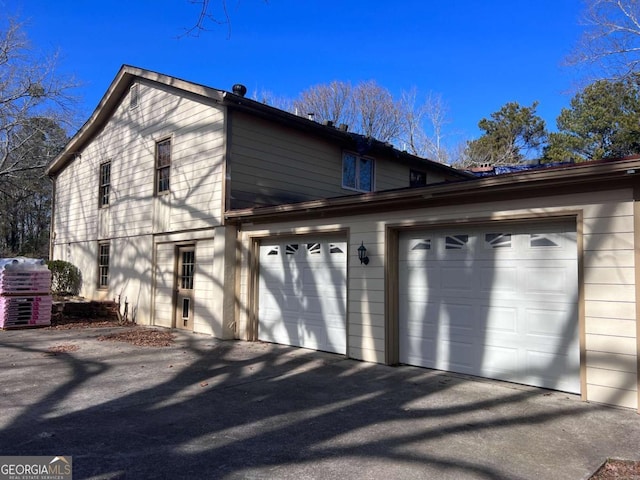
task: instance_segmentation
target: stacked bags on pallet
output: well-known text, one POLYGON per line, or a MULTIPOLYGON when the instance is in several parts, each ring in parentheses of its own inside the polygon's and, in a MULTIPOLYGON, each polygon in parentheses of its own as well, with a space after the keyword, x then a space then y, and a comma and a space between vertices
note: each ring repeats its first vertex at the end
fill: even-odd
POLYGON ((4 329, 34 326, 46 326, 51 324, 52 298, 50 294, 51 280, 51 273, 44 260, 20 257, 16 258, 0 258, 0 328, 4 329))

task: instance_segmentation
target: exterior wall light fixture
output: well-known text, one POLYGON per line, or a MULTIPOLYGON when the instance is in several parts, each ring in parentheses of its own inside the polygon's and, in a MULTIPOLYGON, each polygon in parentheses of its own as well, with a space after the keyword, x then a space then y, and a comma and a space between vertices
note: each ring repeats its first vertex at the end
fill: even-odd
POLYGON ((369 259, 367 255, 367 250, 363 243, 361 241, 361 245, 358 249, 358 257, 361 263, 361 264, 368 265, 369 261, 369 259))

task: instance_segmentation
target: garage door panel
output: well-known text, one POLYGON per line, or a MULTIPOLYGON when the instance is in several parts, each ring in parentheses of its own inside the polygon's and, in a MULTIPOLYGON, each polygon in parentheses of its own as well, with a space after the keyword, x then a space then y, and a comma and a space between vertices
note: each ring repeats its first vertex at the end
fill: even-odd
POLYGON ((517 348, 511 348, 503 346, 498 346, 486 345, 483 351, 482 362, 484 370, 486 376, 503 380, 513 380, 516 374, 519 363, 519 352, 517 348))
POLYGON ((331 287, 334 285, 344 284, 345 278, 345 270, 339 266, 319 265, 304 268, 302 274, 302 281, 304 285, 312 285, 316 288, 322 288, 331 287))
MULTIPOLYGON (((406 296, 400 296, 401 312, 401 316, 407 319, 408 323, 413 327, 420 325, 439 324, 439 320, 440 304, 416 301, 409 301, 406 296)), ((424 297, 412 297, 415 298, 426 298, 424 297)), ((402 323, 400 327, 402 329, 402 323)))
POLYGON ((496 291, 503 292, 510 292, 514 294, 517 292, 518 278, 518 269, 514 267, 495 267, 491 263, 478 266, 479 286, 481 292, 486 295, 496 291))
POLYGON ((346 242, 327 238, 295 238, 263 243, 260 248, 260 265, 258 323, 258 336, 260 340, 339 353, 346 353, 346 242))
POLYGON ((265 295, 261 302, 260 310, 268 310, 274 312, 292 312, 297 314, 300 310, 300 302, 296 298, 295 294, 286 294, 282 292, 275 294, 270 292, 269 294, 265 295))
POLYGON ((526 351, 527 371, 528 375, 532 382, 538 383, 540 386, 567 391, 579 391, 580 386, 579 377, 579 368, 574 366, 571 357, 556 351, 550 352, 530 349, 526 351))
POLYGON ((445 356, 449 358, 445 360, 443 357, 444 367, 439 367, 448 370, 457 370, 467 372, 474 368, 474 364, 477 362, 477 358, 471 353, 475 350, 472 347, 472 341, 449 341, 444 343, 445 348, 442 353, 445 356))
POLYGON ((295 344, 299 343, 299 338, 297 324, 296 322, 289 322, 283 321, 279 322, 266 320, 260 324, 261 330, 261 340, 286 344, 295 344))
POLYGON ((440 269, 441 288, 444 294, 451 294, 455 292, 459 292, 464 295, 474 291, 474 280, 470 270, 457 267, 444 267, 440 269))
POLYGON ((527 329, 526 331, 528 336, 536 336, 541 338, 547 342, 551 342, 553 338, 561 342, 566 338, 568 334, 575 338, 577 324, 568 321, 574 314, 564 305, 558 305, 556 309, 545 309, 529 308, 525 309, 526 315, 526 319, 525 324, 527 329))
POLYGON ((571 287, 575 284, 576 279, 571 271, 571 266, 566 263, 550 267, 524 267, 522 272, 525 284, 523 293, 551 295, 551 296, 566 297, 567 293, 575 291, 571 287))
POLYGON ((451 333, 456 334, 454 333, 468 334, 474 332, 475 318, 475 310, 473 305, 469 303, 462 303, 452 300, 448 303, 443 303, 441 310, 444 314, 442 319, 449 328, 451 333))
POLYGON ((493 335, 504 334, 517 334, 518 322, 518 307, 500 306, 490 307, 486 305, 479 308, 478 311, 481 319, 486 319, 486 331, 493 335))
POLYGON ((341 323, 345 315, 345 308, 341 298, 322 296, 315 294, 313 295, 306 295, 299 299, 293 300, 291 301, 298 307, 298 311, 304 312, 310 317, 317 316, 321 319, 335 317, 339 318, 341 323))
POLYGON ((575 224, 556 224, 478 226, 446 230, 428 230, 401 234, 399 242, 400 302, 399 314, 400 358, 402 362, 570 391, 579 392, 579 352, 577 324, 577 254, 575 224))

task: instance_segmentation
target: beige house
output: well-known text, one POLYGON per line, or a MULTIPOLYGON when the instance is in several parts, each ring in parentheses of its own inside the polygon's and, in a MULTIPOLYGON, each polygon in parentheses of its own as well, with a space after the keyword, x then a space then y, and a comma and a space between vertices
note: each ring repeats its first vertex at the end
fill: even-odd
POLYGON ((190 329, 224 338, 270 341, 333 352, 368 361, 393 364, 402 363, 578 393, 583 399, 638 409, 639 392, 636 249, 640 211, 636 205, 640 157, 477 179, 439 164, 426 161, 339 128, 289 114, 234 94, 131 67, 123 67, 91 118, 48 169, 55 185, 51 256, 79 265, 84 277, 83 295, 92 298, 125 297, 138 323, 190 329))

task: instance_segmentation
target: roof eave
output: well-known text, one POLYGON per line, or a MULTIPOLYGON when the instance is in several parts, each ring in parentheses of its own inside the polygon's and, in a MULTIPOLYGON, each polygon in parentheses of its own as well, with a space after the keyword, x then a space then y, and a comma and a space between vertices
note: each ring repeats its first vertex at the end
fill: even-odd
POLYGON ((597 185, 606 187, 615 182, 615 189, 640 184, 640 156, 632 159, 583 165, 577 164, 571 167, 554 170, 531 171, 519 174, 480 178, 473 180, 445 183, 431 186, 317 200, 298 203, 227 211, 224 216, 228 222, 235 223, 263 222, 291 218, 296 215, 312 214, 315 216, 378 212, 384 209, 403 208, 420 208, 444 201, 459 203, 470 200, 477 200, 485 194, 502 195, 513 192, 527 192, 555 190, 562 195, 562 188, 574 188, 581 185, 585 188, 597 185))
POLYGON ((257 101, 228 92, 223 92, 224 104, 229 108, 248 113, 262 118, 266 120, 273 121, 289 127, 335 141, 343 145, 354 148, 357 142, 356 137, 365 138, 370 142, 370 154, 378 153, 398 158, 403 161, 423 165, 444 173, 462 178, 476 178, 475 175, 432 160, 420 157, 397 149, 390 144, 331 126, 311 120, 257 101))

